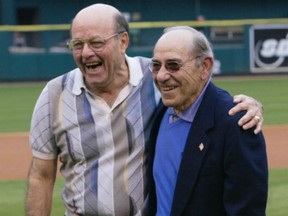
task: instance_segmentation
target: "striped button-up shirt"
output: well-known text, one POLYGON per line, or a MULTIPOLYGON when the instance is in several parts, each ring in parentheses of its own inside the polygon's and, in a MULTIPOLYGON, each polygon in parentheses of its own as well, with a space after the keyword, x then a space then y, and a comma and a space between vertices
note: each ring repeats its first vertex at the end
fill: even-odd
POLYGON ((147 66, 149 60, 142 58, 132 58, 125 56, 129 66, 130 77, 129 83, 120 93, 114 105, 110 107, 100 98, 92 94, 86 89, 81 72, 76 69, 64 75, 49 81, 39 97, 33 113, 30 136, 30 144, 35 157, 47 160, 59 158, 61 162, 61 172, 65 179, 65 186, 62 195, 66 209, 66 215, 113 215, 118 216, 141 215, 144 210, 148 191, 145 180, 147 158, 145 152, 145 148, 148 144, 148 136, 150 132, 150 124, 155 110, 160 98, 159 92, 155 89, 151 74, 147 66))

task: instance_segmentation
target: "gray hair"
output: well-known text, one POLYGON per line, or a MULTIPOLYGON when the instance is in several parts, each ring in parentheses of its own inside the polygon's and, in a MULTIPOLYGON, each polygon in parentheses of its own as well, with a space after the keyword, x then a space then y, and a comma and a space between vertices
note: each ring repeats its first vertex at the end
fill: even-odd
POLYGON ((128 23, 126 19, 122 13, 117 13, 115 16, 115 22, 116 32, 118 33, 123 32, 127 32, 129 36, 129 27, 128 23))

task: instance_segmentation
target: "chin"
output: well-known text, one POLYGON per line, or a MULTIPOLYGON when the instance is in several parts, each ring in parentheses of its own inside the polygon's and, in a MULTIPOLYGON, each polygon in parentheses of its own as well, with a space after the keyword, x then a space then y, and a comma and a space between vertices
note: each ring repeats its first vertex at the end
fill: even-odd
POLYGON ((174 103, 168 100, 162 99, 164 105, 168 107, 174 107, 174 103))

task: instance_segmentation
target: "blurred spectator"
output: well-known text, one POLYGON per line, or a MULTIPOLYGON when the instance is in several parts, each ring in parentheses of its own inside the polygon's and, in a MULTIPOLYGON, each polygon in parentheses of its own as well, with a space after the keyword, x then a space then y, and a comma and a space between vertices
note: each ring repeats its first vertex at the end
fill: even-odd
POLYGON ((19 32, 14 32, 13 37, 13 46, 20 47, 25 47, 27 46, 26 39, 25 35, 19 32))

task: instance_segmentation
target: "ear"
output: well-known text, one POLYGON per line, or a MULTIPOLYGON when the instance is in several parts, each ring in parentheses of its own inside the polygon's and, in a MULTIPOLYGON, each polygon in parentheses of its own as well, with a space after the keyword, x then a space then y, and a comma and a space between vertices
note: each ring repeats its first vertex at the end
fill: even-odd
POLYGON ((205 57, 203 61, 202 62, 202 66, 201 64, 202 68, 201 77, 203 80, 207 80, 209 76, 210 76, 212 72, 213 64, 214 62, 212 57, 205 57))
POLYGON ((122 34, 121 32, 120 44, 120 48, 122 53, 124 54, 126 51, 129 45, 129 36, 127 32, 123 32, 122 34))

